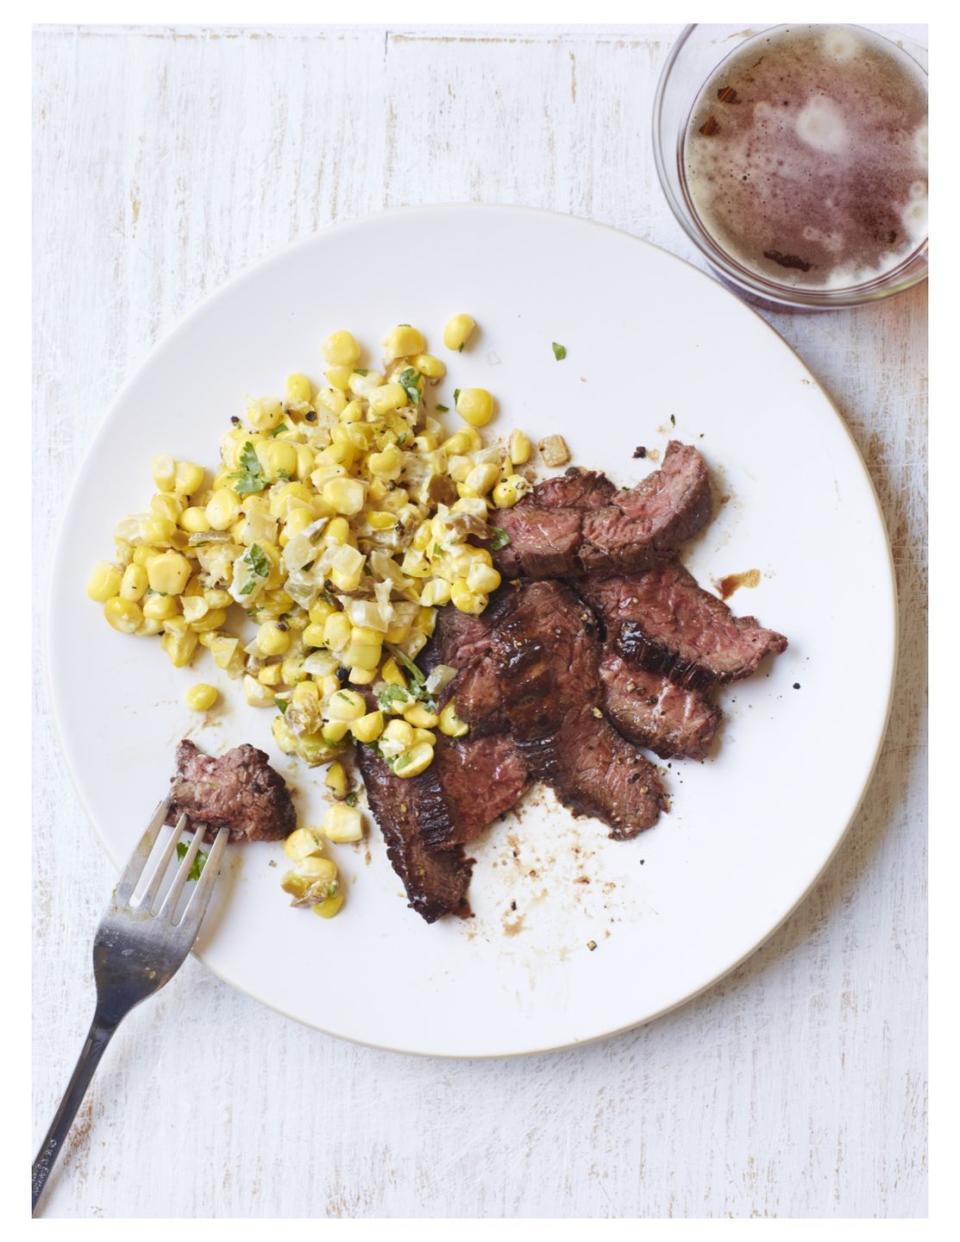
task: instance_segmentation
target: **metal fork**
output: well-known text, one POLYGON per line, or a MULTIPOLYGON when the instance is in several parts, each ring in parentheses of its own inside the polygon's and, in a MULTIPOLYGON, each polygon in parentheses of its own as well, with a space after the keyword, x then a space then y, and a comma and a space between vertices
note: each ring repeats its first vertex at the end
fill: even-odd
POLYGON ((177 906, 206 831, 199 826, 157 910, 153 911, 169 866, 188 819, 181 815, 135 905, 131 902, 168 814, 169 798, 160 803, 120 879, 95 935, 93 954, 97 999, 92 1025, 62 1101, 32 1168, 32 1200, 34 1210, 104 1052, 122 1019, 141 1002, 164 986, 180 967, 195 942, 216 881, 229 834, 227 827, 220 829, 181 917, 177 918, 177 906))

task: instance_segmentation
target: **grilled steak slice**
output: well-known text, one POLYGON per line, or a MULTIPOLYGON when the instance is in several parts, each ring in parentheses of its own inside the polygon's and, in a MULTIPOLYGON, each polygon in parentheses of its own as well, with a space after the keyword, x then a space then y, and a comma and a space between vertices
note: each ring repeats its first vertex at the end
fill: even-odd
POLYGON ((594 708, 584 706, 567 714, 555 731, 524 739, 518 743, 531 779, 550 785, 563 803, 575 814, 596 817, 611 828, 610 837, 620 840, 629 839, 655 824, 667 803, 656 769, 641 753, 615 730, 601 713, 597 716, 594 708))
POLYGON ((583 509, 600 508, 610 504, 616 492, 615 486, 603 473, 571 467, 562 475, 544 481, 538 484, 531 497, 539 507, 556 508, 567 507, 583 509))
POLYGON ((446 820, 435 819, 421 825, 422 836, 430 849, 446 849, 473 841, 492 823, 516 805, 528 783, 526 767, 518 746, 508 734, 465 738, 454 740, 439 735, 434 762, 438 766, 440 782, 448 811, 446 820))
POLYGON ((606 646, 599 669, 604 691, 604 707, 606 714, 619 731, 632 742, 650 749, 662 758, 679 757, 702 759, 707 754, 720 722, 721 712, 700 690, 679 685, 666 676, 627 665, 614 648, 606 646))
POLYGON ((578 585, 582 596, 594 607, 603 622, 609 640, 627 663, 668 675, 682 685, 702 687, 744 678, 754 673, 765 655, 781 653, 788 646, 786 637, 762 627, 754 617, 736 618, 721 600, 702 589, 686 568, 675 562, 639 574, 602 579, 585 577, 578 585))
POLYGON ((277 840, 286 836, 296 827, 296 814, 290 794, 281 776, 271 767, 266 753, 247 744, 233 748, 220 757, 207 756, 191 741, 184 739, 179 743, 176 753, 176 773, 172 779, 170 793, 171 803, 166 822, 174 825, 181 814, 186 814, 192 826, 207 825, 209 838, 221 827, 229 827, 231 841, 277 840))
POLYGON ((430 924, 445 915, 468 917, 471 913, 466 894, 474 861, 465 857, 461 846, 441 850, 431 850, 426 841, 427 834, 447 832, 450 821, 450 809, 442 789, 438 764, 434 762, 421 776, 408 779, 397 778, 372 747, 362 746, 358 748, 358 759, 370 806, 384 836, 390 862, 404 884, 410 906, 430 924))
POLYGON ((495 555, 499 569, 508 577, 550 578, 598 573, 637 572, 671 558, 680 544, 701 529, 710 516, 711 500, 707 464, 695 448, 670 441, 660 470, 651 474, 634 488, 614 491, 609 481, 589 472, 553 479, 539 485, 513 509, 501 511, 497 519, 511 541, 495 555))
POLYGON ((550 784, 564 803, 577 813, 594 815, 610 825, 614 837, 629 837, 655 823, 666 801, 655 768, 602 716, 599 671, 600 654, 594 617, 565 585, 554 581, 537 581, 509 592, 490 630, 489 640, 471 666, 462 669, 453 685, 459 716, 470 723, 475 734, 509 729, 526 764, 529 778, 550 784))

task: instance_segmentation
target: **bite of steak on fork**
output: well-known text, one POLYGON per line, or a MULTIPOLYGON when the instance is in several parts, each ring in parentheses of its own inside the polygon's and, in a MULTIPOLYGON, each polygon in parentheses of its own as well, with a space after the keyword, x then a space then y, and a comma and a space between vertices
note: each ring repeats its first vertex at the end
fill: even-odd
POLYGON ((192 827, 206 826, 208 839, 221 827, 229 828, 231 841, 277 840, 287 836, 296 827, 296 815, 291 796, 281 776, 271 767, 266 753, 248 744, 236 747, 217 757, 207 755, 188 739, 182 739, 176 750, 176 771, 171 783, 170 795, 171 803, 166 822, 172 825, 185 813, 192 827))

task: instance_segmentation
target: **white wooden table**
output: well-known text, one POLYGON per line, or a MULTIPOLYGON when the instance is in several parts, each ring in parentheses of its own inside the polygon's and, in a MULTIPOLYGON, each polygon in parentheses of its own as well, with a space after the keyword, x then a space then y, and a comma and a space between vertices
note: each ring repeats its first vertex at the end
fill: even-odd
MULTIPOLYGON (((817 891, 758 954, 699 1000, 646 1028, 578 1051, 511 1061, 439 1062, 370 1051, 306 1030, 228 989, 192 958, 174 984, 129 1019, 106 1059, 45 1202, 48 1216, 920 1216, 926 1211, 925 934, 925 287, 880 306, 827 316, 768 315, 833 394, 870 466, 887 517, 899 576, 902 634, 898 688, 880 767, 856 824, 817 891)), ((528 204, 590 217, 625 229, 697 261, 656 185, 648 132, 653 85, 677 27, 547 29, 103 29, 42 28, 35 35, 35 553, 37 569, 35 731, 35 1142, 43 1134, 85 1033, 92 1005, 90 935, 115 877, 73 792, 51 724, 43 643, 45 569, 66 489, 107 403, 156 338, 206 293, 263 255, 326 224, 396 205, 463 200, 528 204)))

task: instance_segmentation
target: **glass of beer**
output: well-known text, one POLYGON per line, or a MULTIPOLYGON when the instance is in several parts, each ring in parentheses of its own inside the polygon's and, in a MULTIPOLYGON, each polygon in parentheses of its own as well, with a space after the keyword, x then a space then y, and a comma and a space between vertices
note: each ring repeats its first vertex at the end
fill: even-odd
POLYGON ((785 25, 754 29, 715 25, 686 26, 663 69, 654 103, 654 153, 661 183, 678 222, 722 277, 748 296, 774 305, 811 309, 858 305, 909 288, 927 276, 927 75, 925 50, 906 36, 850 25, 785 25))

